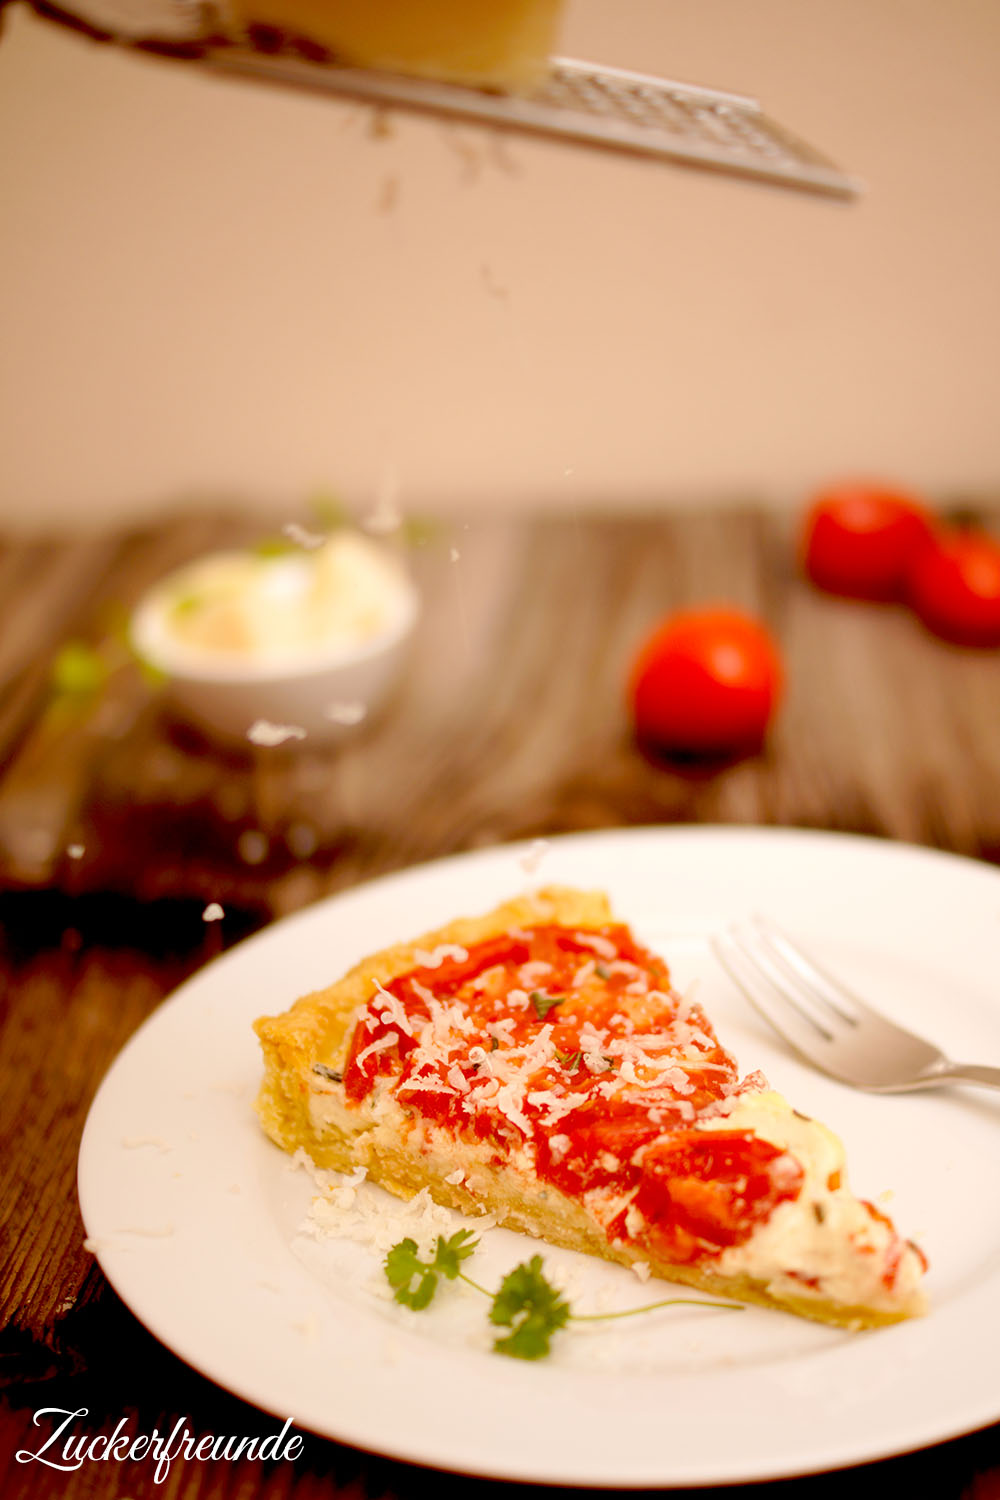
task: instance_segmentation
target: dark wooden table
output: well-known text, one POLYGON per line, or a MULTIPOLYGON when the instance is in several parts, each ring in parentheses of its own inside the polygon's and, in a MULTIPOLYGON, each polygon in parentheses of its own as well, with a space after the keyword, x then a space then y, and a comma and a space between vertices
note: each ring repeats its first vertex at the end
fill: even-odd
MULTIPOLYGON (((167 569, 209 547, 247 539, 263 529, 238 517, 185 516, 125 535, 0 543, 0 976, 3 989, 0 1190, 3 1223, 0 1490, 4 1496, 235 1496, 257 1499, 419 1494, 428 1474, 308 1435, 294 1464, 175 1464, 165 1485, 154 1485, 150 1465, 86 1463, 72 1474, 14 1462, 14 1454, 51 1428, 31 1425, 41 1408, 87 1408, 86 1433, 110 1432, 124 1416, 132 1433, 169 1429, 182 1417, 197 1434, 271 1432, 274 1424, 189 1369, 148 1335, 116 1297, 84 1248, 73 1177, 82 1124, 101 1076, 128 1036, 174 986, 225 945, 323 895, 428 858, 517 838, 608 826, 683 823, 752 823, 855 831, 1000 861, 1000 652, 968 652, 929 638, 905 611, 824 598, 798 578, 790 524, 750 510, 654 518, 501 519, 418 528, 409 545, 425 604, 410 671, 392 710, 337 752, 300 747, 221 753, 169 719, 161 697, 120 646, 121 623, 140 591, 167 569), (765 753, 726 767, 664 766, 637 751, 622 708, 627 661, 644 629, 670 607, 724 598, 764 614, 782 642, 790 685, 765 753), (91 694, 52 693, 52 665, 72 640, 99 651, 107 673, 91 694), (224 906, 224 922, 202 921, 207 901, 224 906)), ((760 1486, 758 1492, 805 1500, 856 1489, 974 1498, 1000 1496, 1000 1427, 921 1452, 842 1473, 760 1486)), ((437 1474, 432 1484, 443 1495, 491 1495, 502 1486, 437 1474)))

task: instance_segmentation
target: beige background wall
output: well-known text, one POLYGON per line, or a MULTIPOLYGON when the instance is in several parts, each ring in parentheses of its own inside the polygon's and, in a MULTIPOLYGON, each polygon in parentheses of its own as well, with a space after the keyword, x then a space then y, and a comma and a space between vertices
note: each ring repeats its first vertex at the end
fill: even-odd
POLYGON ((392 475, 407 506, 662 504, 741 495, 792 504, 817 480, 849 471, 879 472, 939 494, 997 490, 1000 477, 1000 4, 979 0, 569 0, 563 52, 758 95, 770 113, 867 181, 867 195, 847 206, 725 178, 519 139, 499 151, 483 133, 398 116, 388 138, 375 138, 364 109, 210 78, 93 46, 13 6, 0 45, 0 522, 29 524, 72 517, 89 523, 210 492, 293 506, 307 489, 328 484, 362 505, 392 475))

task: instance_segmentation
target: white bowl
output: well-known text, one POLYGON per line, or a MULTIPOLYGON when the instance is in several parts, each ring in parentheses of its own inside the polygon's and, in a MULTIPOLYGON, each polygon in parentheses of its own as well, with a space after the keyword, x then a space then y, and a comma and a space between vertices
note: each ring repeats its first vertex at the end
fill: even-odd
POLYGON ((280 744, 329 745, 346 737, 377 714, 399 681, 420 608, 419 592, 402 572, 381 629, 364 641, 311 645, 264 659, 205 649, 178 638, 169 627, 170 610, 176 606, 176 574, 154 586, 142 599, 131 617, 130 636, 137 655, 165 679, 165 690, 176 712, 203 730, 230 744, 273 746, 280 744))

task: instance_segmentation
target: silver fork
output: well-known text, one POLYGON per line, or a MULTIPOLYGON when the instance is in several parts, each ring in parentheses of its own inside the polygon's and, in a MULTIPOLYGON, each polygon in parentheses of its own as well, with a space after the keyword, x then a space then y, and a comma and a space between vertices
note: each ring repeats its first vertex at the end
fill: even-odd
POLYGON ((803 1058, 838 1080, 867 1091, 882 1093, 902 1092, 962 1082, 1000 1088, 1000 1067, 954 1062, 930 1042, 889 1020, 812 961, 791 941, 762 918, 756 917, 730 927, 724 936, 713 938, 712 946, 718 960, 750 1002, 803 1058))

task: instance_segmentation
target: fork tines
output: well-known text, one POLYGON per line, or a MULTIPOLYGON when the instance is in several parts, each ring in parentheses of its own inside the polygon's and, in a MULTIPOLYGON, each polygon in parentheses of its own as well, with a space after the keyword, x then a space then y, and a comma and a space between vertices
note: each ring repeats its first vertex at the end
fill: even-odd
MULTIPOLYGON (((811 1056, 823 1041, 832 1042, 834 1035, 829 1015, 824 1013, 822 992, 812 992, 808 987, 809 961, 789 945, 780 935, 766 928, 759 918, 731 926, 725 934, 712 938, 712 947, 720 963, 751 1003, 791 1045, 811 1056)), ((841 1003, 832 1003, 831 1009, 849 1024, 854 1024, 841 1003)))

